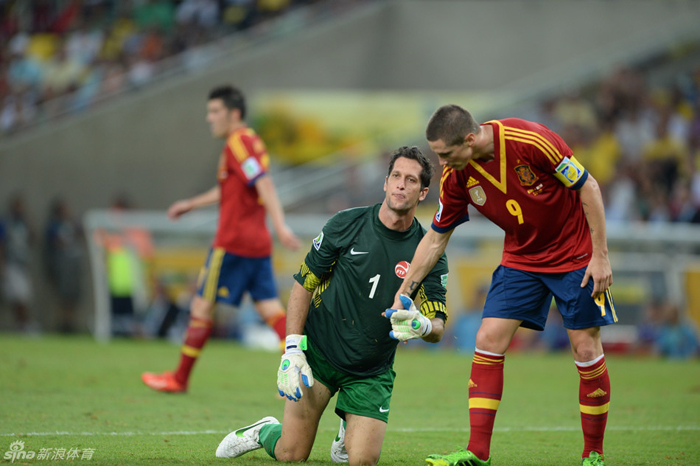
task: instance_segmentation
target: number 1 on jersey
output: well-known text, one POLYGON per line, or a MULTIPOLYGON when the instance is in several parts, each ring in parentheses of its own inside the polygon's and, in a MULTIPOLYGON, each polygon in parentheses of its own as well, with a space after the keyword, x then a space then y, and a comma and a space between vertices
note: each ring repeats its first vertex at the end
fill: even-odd
POLYGON ((373 284, 369 295, 370 300, 371 298, 372 300, 374 296, 380 279, 380 274, 377 274, 368 281, 373 284))

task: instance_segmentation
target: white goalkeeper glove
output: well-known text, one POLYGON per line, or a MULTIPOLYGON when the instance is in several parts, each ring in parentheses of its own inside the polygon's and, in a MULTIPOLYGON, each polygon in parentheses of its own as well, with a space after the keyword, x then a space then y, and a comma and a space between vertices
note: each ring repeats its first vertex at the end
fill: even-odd
POLYGON ((410 298, 404 295, 400 295, 400 299, 405 309, 401 310, 389 309, 385 310, 385 316, 391 320, 392 328, 390 332, 390 337, 402 341, 423 337, 432 332, 432 324, 430 320, 419 312, 410 298))
POLYGON ((302 396, 300 377, 305 386, 309 388, 313 386, 314 382, 311 368, 308 364, 303 350, 307 350, 307 337, 304 335, 287 335, 285 342, 285 353, 282 355, 281 362, 278 372, 277 383, 279 394, 286 397, 291 400, 298 401, 302 396))

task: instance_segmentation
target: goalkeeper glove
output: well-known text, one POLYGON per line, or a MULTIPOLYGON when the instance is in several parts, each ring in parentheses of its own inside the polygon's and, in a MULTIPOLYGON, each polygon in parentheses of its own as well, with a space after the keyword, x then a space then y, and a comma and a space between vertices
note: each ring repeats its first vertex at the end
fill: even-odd
POLYGON ((405 309, 401 310, 387 309, 384 315, 391 320, 392 328, 390 332, 390 337, 402 341, 426 336, 432 332, 432 324, 430 320, 419 312, 410 298, 404 295, 400 295, 400 299, 405 309))
POLYGON ((289 400, 298 401, 302 396, 300 377, 306 387, 312 387, 314 382, 312 371, 303 352, 307 347, 305 335, 287 335, 285 342, 285 352, 282 356, 280 366, 278 370, 277 385, 280 396, 286 396, 289 400))

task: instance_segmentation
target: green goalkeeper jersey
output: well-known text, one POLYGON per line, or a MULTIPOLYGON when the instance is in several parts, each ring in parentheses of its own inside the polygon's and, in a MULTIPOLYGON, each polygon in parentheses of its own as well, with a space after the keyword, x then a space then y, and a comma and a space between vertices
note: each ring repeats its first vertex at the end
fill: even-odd
MULTIPOLYGON (((386 228, 377 217, 381 204, 373 206, 350 209, 337 213, 325 225, 320 235, 316 238, 299 272, 293 277, 309 291, 315 291, 304 330, 312 343, 331 364, 338 369, 359 376, 372 376, 383 372, 392 367, 398 341, 389 337, 391 322, 380 314, 393 304, 395 294, 402 283, 417 246, 426 232, 415 218, 409 230, 400 232, 386 228)), ((444 254, 423 281, 413 298, 420 302, 420 312, 430 318, 438 317, 446 321, 446 284, 448 273, 447 259, 444 254)))

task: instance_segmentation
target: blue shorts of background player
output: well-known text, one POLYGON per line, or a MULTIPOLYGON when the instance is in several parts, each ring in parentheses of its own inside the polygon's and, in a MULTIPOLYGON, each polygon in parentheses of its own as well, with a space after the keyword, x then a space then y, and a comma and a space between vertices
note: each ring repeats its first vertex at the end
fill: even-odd
POLYGON ((197 294, 212 302, 222 302, 236 307, 240 305, 243 295, 246 291, 250 294, 253 301, 259 301, 277 298, 277 291, 270 257, 258 258, 247 258, 231 254, 220 248, 212 248, 200 273, 197 284, 197 294))
POLYGON ((612 295, 609 289, 597 299, 591 297, 594 286, 593 280, 589 280, 585 288, 580 287, 587 267, 569 272, 553 273, 528 272, 500 265, 494 272, 491 284, 484 306, 483 317, 522 320, 522 327, 543 331, 553 297, 562 318, 564 327, 568 329, 583 329, 608 325, 618 322, 612 295))

